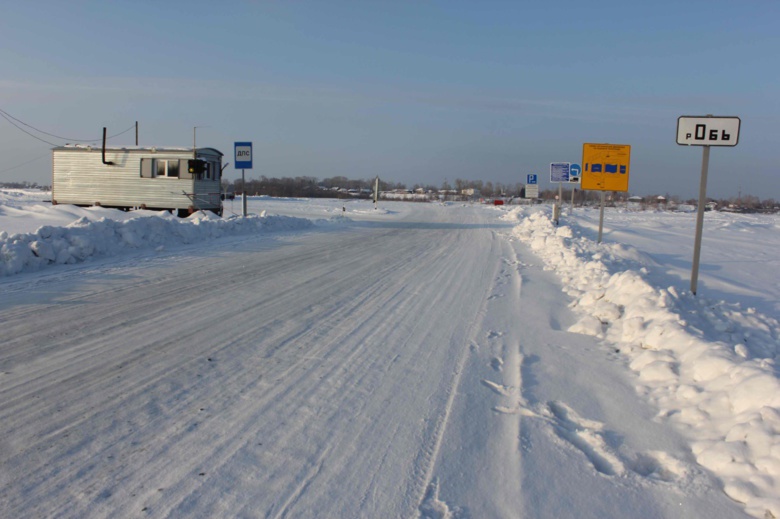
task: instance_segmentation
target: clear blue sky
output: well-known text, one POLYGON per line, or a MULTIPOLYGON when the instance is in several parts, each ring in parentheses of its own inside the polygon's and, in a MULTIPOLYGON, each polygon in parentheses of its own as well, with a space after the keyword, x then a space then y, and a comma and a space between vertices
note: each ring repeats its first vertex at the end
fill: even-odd
MULTIPOLYGON (((780 1, 768 0, 615 2, 431 1, 148 1, 45 1, 7 2, 0 20, 0 109, 37 128, 73 140, 99 139, 104 125, 114 134, 140 121, 140 145, 191 146, 193 127, 197 125, 198 145, 219 148, 232 163, 234 141, 253 141, 255 166, 247 175, 371 178, 378 174, 387 181, 438 185, 458 178, 507 183, 523 182, 529 172, 549 181, 549 162, 580 162, 583 142, 632 144, 630 193, 697 196, 702 149, 678 146, 674 140, 678 115, 739 115, 743 125, 738 147, 712 149, 708 194, 719 198, 747 194, 780 199, 780 1)), ((51 183, 50 145, 31 138, 0 118, 0 181, 24 180, 51 183)), ((135 144, 133 131, 109 141, 114 145, 135 144)), ((225 174, 232 179, 241 176, 230 165, 225 174)), ((35 134, 58 145, 67 141, 35 134)))

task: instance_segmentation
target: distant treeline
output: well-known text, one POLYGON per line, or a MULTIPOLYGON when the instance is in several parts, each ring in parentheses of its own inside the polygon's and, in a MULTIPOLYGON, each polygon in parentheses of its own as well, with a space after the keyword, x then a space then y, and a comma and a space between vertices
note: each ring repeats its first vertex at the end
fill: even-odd
MULTIPOLYGON (((344 177, 335 177, 321 181, 314 177, 303 176, 297 177, 269 178, 261 175, 260 179, 248 179, 244 186, 239 178, 233 182, 229 182, 223 179, 223 190, 242 194, 245 190, 248 195, 261 195, 275 197, 318 197, 322 198, 342 196, 347 197, 349 190, 356 190, 365 194, 373 192, 373 181, 365 180, 351 180, 344 177)), ((388 189, 392 185, 380 180, 380 190, 388 189)))
POLYGON ((49 191, 51 190, 50 186, 44 185, 40 185, 35 182, 29 183, 31 182, 24 181, 20 182, 0 182, 0 188, 13 189, 36 189, 45 191, 49 191))
MULTIPOLYGON (((232 182, 223 179, 223 189, 238 194, 244 193, 244 187, 249 195, 262 195, 274 197, 337 198, 371 198, 374 187, 374 179, 352 179, 342 176, 338 176, 321 180, 308 176, 275 178, 262 176, 258 179, 249 179, 243 187, 240 179, 232 182)), ((402 183, 387 182, 380 179, 379 192, 393 192, 426 193, 432 199, 459 200, 524 198, 525 187, 522 183, 508 184, 457 179, 451 184, 446 181, 440 186, 416 184, 410 187, 402 183)), ((606 192, 607 206, 625 206, 641 210, 674 209, 682 205, 696 206, 698 201, 694 199, 684 199, 668 193, 664 195, 654 194, 642 197, 632 196, 622 192, 606 192)), ((711 208, 724 211, 775 213, 780 212, 780 203, 771 198, 762 199, 753 195, 742 195, 725 199, 709 199, 711 208)), ((577 189, 574 194, 574 204, 579 205, 593 205, 600 202, 600 191, 584 191, 577 189)), ((0 182, 0 188, 13 189, 34 189, 50 192, 51 186, 40 185, 36 182, 20 181, 16 182, 0 182)), ((558 195, 558 189, 540 190, 539 199, 545 201, 554 200, 558 195)), ((570 202, 572 198, 571 188, 563 187, 563 201, 570 202)))
MULTIPOLYGON (((343 176, 338 176, 321 180, 309 176, 275 178, 262 176, 258 179, 249 179, 243 187, 240 179, 233 182, 223 180, 223 189, 240 194, 246 189, 247 194, 277 197, 340 198, 368 198, 373 194, 374 179, 353 180, 343 176)), ((400 183, 387 182, 380 179, 379 192, 401 192, 430 194, 430 198, 452 200, 501 199, 524 198, 526 188, 522 183, 508 184, 458 179, 451 184, 446 181, 440 186, 417 184, 410 186, 400 183)), ((612 206, 622 205, 644 210, 661 209, 674 209, 682 205, 696 206, 698 201, 667 194, 654 194, 642 197, 633 196, 620 192, 606 193, 607 205, 612 206)), ((771 198, 762 200, 752 194, 724 199, 709 199, 713 209, 741 212, 780 212, 780 204, 771 198)), ((573 201, 577 205, 591 205, 599 203, 601 195, 599 191, 583 191, 576 188, 573 201)), ((558 195, 558 189, 546 189, 539 192, 539 199, 546 201, 554 200, 558 195)), ((572 198, 571 187, 565 186, 563 190, 563 201, 570 202, 572 198)))
MULTIPOLYGON (((368 197, 373 192, 375 179, 352 179, 342 176, 338 176, 321 180, 314 177, 303 176, 291 178, 287 177, 281 178, 261 176, 260 179, 248 179, 243 187, 241 179, 231 182, 223 179, 223 187, 238 194, 242 193, 245 189, 248 194, 281 197, 315 197, 354 196, 356 192, 368 197)), ((422 192, 436 194, 440 193, 452 196, 461 194, 466 190, 471 189, 481 197, 508 197, 519 196, 523 191, 523 184, 506 184, 478 181, 469 181, 458 179, 452 184, 445 181, 441 186, 415 184, 411 186, 401 183, 389 182, 379 179, 379 192, 396 191, 422 192)))

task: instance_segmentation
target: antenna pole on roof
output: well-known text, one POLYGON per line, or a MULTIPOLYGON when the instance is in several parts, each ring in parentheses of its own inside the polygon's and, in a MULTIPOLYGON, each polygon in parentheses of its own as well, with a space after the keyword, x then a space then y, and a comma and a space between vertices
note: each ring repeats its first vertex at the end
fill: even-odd
POLYGON ((197 150, 196 143, 196 132, 197 128, 208 128, 211 126, 194 126, 193 129, 193 159, 197 159, 196 150, 197 150))
POLYGON ((108 161, 106 161, 105 153, 106 151, 106 142, 107 128, 103 127, 102 151, 102 160, 103 164, 108 165, 114 165, 114 162, 108 161))
POLYGON ((136 121, 135 124, 135 145, 138 146, 138 121, 136 121))

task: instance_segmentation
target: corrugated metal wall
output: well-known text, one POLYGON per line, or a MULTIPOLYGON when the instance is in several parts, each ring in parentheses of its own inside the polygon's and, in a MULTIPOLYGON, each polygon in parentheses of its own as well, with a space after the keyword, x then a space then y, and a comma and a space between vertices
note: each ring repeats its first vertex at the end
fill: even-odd
MULTIPOLYGON (((192 206, 198 209, 217 209, 221 206, 219 178, 208 180, 199 180, 161 177, 155 178, 141 178, 141 159, 179 159, 186 160, 192 158, 192 151, 159 149, 155 152, 148 150, 106 150, 106 160, 115 165, 103 165, 101 149, 57 148, 53 150, 52 200, 59 204, 92 205, 98 204, 110 207, 136 207, 145 206, 150 209, 186 209, 192 206)), ((205 155, 199 154, 199 158, 219 164, 219 157, 209 154, 205 155)))

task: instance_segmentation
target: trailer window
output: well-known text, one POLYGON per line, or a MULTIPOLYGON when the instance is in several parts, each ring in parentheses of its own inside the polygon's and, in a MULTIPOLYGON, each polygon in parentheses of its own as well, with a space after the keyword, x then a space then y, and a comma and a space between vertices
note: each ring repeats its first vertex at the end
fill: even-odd
POLYGON ((179 177, 179 159, 156 159, 156 177, 179 177))

